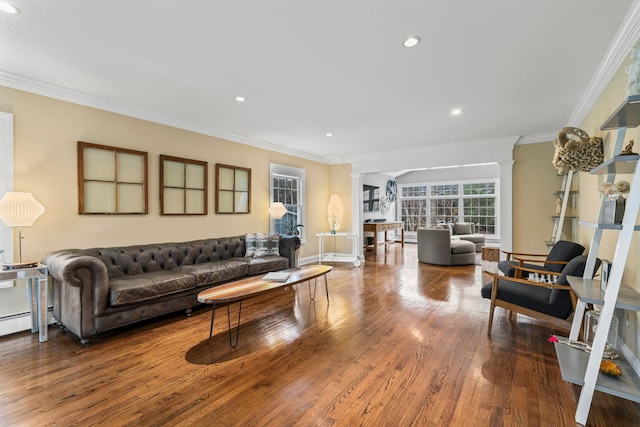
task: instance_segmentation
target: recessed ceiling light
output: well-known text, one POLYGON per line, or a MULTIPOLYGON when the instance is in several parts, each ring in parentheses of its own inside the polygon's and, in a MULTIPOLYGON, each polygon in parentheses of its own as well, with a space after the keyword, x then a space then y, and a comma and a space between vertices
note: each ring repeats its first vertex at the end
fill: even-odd
POLYGON ((456 116, 461 115, 463 111, 461 110, 463 109, 456 108, 451 110, 451 115, 456 116))
POLYGON ((242 96, 236 96, 235 99, 237 102, 245 102, 246 100, 246 98, 242 96))
POLYGON ((332 137, 333 135, 333 133, 329 132, 328 131, 325 135, 328 137, 332 137))
POLYGON ((0 2, 0 11, 12 14, 16 14, 20 12, 18 8, 8 3, 4 2, 0 2))
POLYGON ((421 41, 419 37, 413 36, 411 36, 404 40, 403 45, 405 47, 409 48, 417 46, 420 42, 421 41))

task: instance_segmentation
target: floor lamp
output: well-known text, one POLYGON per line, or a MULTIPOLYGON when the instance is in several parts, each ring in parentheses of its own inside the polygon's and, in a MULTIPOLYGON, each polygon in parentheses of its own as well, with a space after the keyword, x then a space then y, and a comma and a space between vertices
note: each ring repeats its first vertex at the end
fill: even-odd
POLYGON ((18 248, 19 256, 18 263, 10 264, 5 265, 5 268, 18 268, 31 266, 33 262, 25 263, 22 262, 22 236, 21 231, 22 227, 31 226, 37 218, 44 214, 45 208, 30 193, 24 192, 7 192, 0 200, 0 219, 9 227, 17 227, 19 243, 18 248))

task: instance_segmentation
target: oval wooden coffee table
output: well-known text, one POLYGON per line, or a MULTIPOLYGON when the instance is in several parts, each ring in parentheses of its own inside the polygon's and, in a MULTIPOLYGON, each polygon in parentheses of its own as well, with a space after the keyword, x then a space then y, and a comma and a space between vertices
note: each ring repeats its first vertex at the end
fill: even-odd
POLYGON ((229 343, 232 348, 236 347, 238 343, 240 326, 240 318, 242 306, 242 301, 282 287, 292 286, 303 282, 308 281, 311 301, 315 299, 317 279, 323 276, 327 300, 329 302, 327 275, 334 267, 326 265, 306 265, 301 267, 278 271, 277 273, 288 273, 288 278, 282 281, 266 280, 262 276, 246 278, 220 285, 200 292, 197 297, 199 302, 212 305, 212 315, 210 329, 210 339, 212 336, 216 307, 221 304, 227 304, 228 321, 229 343), (235 345, 232 341, 232 334, 229 305, 235 302, 240 302, 236 332, 235 345), (311 293, 311 279, 315 279, 313 293, 311 293))

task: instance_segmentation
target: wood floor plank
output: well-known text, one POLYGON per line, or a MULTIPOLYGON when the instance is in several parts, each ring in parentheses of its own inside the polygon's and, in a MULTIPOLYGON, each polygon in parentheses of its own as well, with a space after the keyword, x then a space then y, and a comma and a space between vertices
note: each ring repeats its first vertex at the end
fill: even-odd
MULTIPOLYGON (((549 336, 557 330, 520 315, 510 320, 503 309, 497 309, 491 337, 486 334, 489 302, 479 296, 484 276, 479 266, 441 267, 417 263, 415 245, 408 244, 403 248, 396 245, 374 256, 368 252, 365 265, 359 268, 338 264, 328 276, 330 303, 319 288, 315 301, 310 301, 306 283, 267 294, 243 302, 239 348, 229 348, 226 307, 218 308, 213 338, 209 339, 210 307, 198 308, 191 317, 176 313, 98 336, 87 346, 80 345, 77 337, 51 326, 48 342, 39 344, 37 334, 20 333, 0 338, 0 426, 18 426, 353 426, 575 426, 574 415, 580 388, 562 381, 549 336)), ((640 405, 596 392, 589 418, 589 426, 640 426, 640 405)))

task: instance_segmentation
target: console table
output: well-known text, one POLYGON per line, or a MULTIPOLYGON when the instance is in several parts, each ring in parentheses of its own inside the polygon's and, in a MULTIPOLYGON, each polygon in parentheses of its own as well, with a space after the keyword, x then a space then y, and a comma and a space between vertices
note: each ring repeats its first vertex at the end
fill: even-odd
POLYGON ((38 266, 30 268, 23 268, 11 270, 0 270, 0 281, 14 281, 22 279, 27 279, 27 291, 30 302, 31 326, 32 333, 39 332, 39 342, 46 342, 48 338, 47 307, 48 277, 47 267, 39 264, 38 266))
POLYGON ((322 232, 324 233, 317 233, 316 236, 319 237, 319 264, 322 264, 323 261, 328 262, 345 262, 352 263, 354 267, 359 267, 361 264, 357 251, 357 235, 353 233, 338 232, 332 233, 322 232), (331 253, 325 252, 325 238, 335 238, 338 237, 343 237, 352 241, 352 249, 351 253, 331 253))
POLYGON ((400 221, 394 222, 388 222, 371 222, 363 224, 363 230, 366 232, 373 232, 374 236, 373 245, 365 245, 366 248, 373 248, 374 255, 377 254, 377 249, 379 244, 385 244, 385 251, 388 245, 397 242, 394 240, 389 240, 387 237, 387 231, 397 230, 401 230, 401 239, 400 243, 404 248, 404 222, 400 221), (380 243, 378 240, 378 233, 384 232, 384 239, 380 243))

